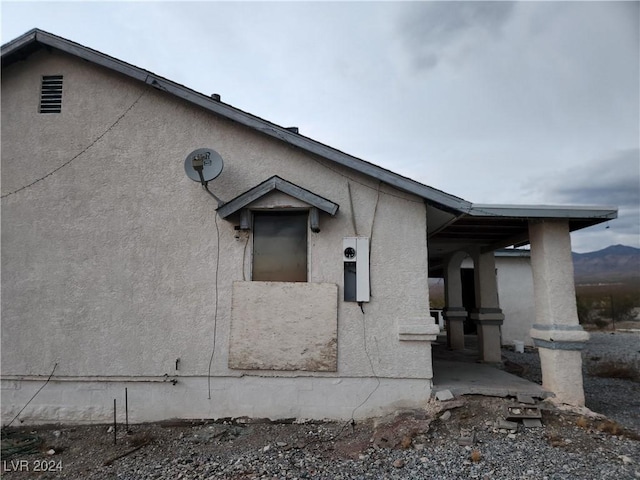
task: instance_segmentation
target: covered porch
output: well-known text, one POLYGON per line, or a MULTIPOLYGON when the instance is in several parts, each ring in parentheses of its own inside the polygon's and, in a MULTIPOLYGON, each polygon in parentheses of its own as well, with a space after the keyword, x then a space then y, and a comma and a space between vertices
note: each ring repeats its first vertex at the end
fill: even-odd
MULTIPOLYGON (((501 363, 502 325, 508 321, 501 308, 497 287, 495 250, 530 245, 535 311, 535 321, 529 332, 540 355, 544 391, 553 392, 558 402, 576 405, 584 405, 581 350, 589 337, 579 324, 576 308, 570 233, 615 218, 618 212, 612 207, 484 205, 473 204, 463 214, 437 206, 427 205, 428 225, 429 277, 444 278, 445 304, 443 311, 446 325, 446 350, 452 355, 470 351, 465 341, 464 321, 472 321, 477 329, 477 361, 486 364, 501 363), (474 308, 464 308, 461 270, 462 261, 469 258, 473 261, 474 308)), ((434 354, 434 385, 443 377, 442 369, 453 369, 446 358, 438 358, 434 354)))

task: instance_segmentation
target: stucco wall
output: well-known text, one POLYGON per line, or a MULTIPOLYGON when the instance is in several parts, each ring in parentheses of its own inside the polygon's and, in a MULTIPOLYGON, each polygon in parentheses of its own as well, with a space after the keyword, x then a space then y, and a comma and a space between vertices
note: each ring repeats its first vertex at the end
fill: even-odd
MULTIPOLYGON (((426 215, 422 200, 189 105, 162 92, 61 54, 40 52, 2 71, 2 377, 8 381, 22 376, 47 377, 56 363, 55 377, 89 382, 104 377, 163 378, 164 374, 192 378, 192 385, 202 385, 202 378, 255 378, 259 376, 300 377, 328 376, 366 380, 374 377, 423 380, 427 393, 432 375, 429 342, 399 342, 398 325, 434 323, 428 314, 426 215), (321 214, 321 232, 308 234, 310 282, 338 284, 338 360, 336 373, 240 371, 228 368, 230 325, 233 281, 250 280, 250 233, 235 231, 236 222, 217 219, 215 201, 183 173, 183 160, 190 151, 204 146, 216 149, 225 161, 224 172, 208 186, 220 199, 229 200, 275 174, 341 205, 336 218, 321 214), (362 307, 341 301, 343 276, 342 238, 355 235, 371 236, 371 301, 362 307), (40 76, 64 74, 62 114, 37 114, 40 76), (350 211, 349 186, 355 211, 350 211), (67 166, 47 175, 76 156, 67 166)), ((23 398, 14 389, 8 398, 3 390, 3 415, 23 398)), ((403 399, 401 387, 388 403, 403 399)), ((63 397, 58 401, 73 404, 75 396, 63 397)), ((165 410, 175 416, 169 396, 165 410)), ((163 417, 161 401, 155 416, 163 417)), ((198 393, 208 401, 208 390, 198 393)))
POLYGON ((533 346, 533 341, 528 333, 535 321, 535 299, 533 289, 533 280, 531 268, 531 262, 529 257, 496 257, 498 287, 500 306, 505 316, 504 322, 501 328, 503 345, 513 345, 513 341, 522 341, 529 346, 533 346))

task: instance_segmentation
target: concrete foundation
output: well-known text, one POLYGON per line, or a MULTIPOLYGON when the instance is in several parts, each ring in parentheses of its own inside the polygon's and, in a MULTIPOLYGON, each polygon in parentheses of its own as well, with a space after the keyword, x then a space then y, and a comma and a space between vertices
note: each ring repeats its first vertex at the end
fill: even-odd
MULTIPOLYGON (((295 377, 290 378, 246 376, 242 377, 216 377, 210 379, 210 397, 207 377, 177 378, 176 385, 161 378, 136 379, 92 380, 85 381, 57 379, 49 382, 13 424, 63 423, 84 424, 109 423, 113 422, 113 398, 117 400, 117 422, 125 423, 125 386, 128 390, 129 422, 134 423, 157 421, 171 418, 192 419, 211 419, 242 416, 273 419, 300 418, 348 420, 383 415, 401 408, 423 408, 431 395, 432 383, 431 379, 399 379, 375 378, 295 377)), ((2 424, 10 422, 46 380, 16 380, 2 380, 2 424)))

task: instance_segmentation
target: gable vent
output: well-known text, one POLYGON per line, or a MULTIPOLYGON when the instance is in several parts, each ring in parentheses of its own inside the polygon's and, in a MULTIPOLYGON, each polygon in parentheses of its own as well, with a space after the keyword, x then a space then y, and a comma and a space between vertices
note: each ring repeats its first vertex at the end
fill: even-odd
POLYGON ((53 75, 51 76, 43 76, 42 80, 39 113, 60 113, 62 105, 62 97, 63 75, 53 75))

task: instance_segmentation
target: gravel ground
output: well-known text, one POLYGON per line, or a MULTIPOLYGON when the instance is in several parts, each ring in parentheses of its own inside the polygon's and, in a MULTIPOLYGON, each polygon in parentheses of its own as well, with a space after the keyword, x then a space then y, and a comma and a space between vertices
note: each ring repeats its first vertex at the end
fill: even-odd
MULTIPOLYGON (((526 429, 519 423, 513 432, 501 423, 505 406, 516 404, 514 399, 468 396, 444 402, 433 400, 422 410, 355 424, 328 422, 298 423, 245 422, 207 423, 171 422, 131 426, 131 433, 118 431, 118 445, 113 445, 113 435, 106 426, 57 426, 14 430, 15 434, 33 434, 43 439, 42 451, 34 454, 17 454, 3 459, 3 478, 144 479, 403 479, 625 479, 640 478, 639 383, 630 380, 597 378, 587 374, 585 378, 587 405, 618 423, 583 412, 561 410, 548 402, 540 403, 543 427, 526 429), (476 438, 471 445, 460 445, 461 436, 476 438), (34 472, 35 467, 49 468, 50 472, 34 472), (43 453, 50 449, 56 450, 54 456, 43 453)), ((594 334, 585 354, 585 370, 613 358, 638 358, 640 336, 631 334, 594 334)), ((504 349, 507 364, 522 366, 522 375, 533 380, 541 378, 535 352, 520 354, 504 349)))
MULTIPOLYGON (((612 365, 620 364, 629 366, 640 373, 640 333, 596 332, 590 332, 591 337, 582 353, 583 361, 583 374, 586 406, 590 409, 620 423, 626 427, 634 430, 640 434, 640 378, 635 378, 636 381, 616 378, 603 378, 595 375, 599 369, 612 365)), ((508 349, 503 349, 503 357, 514 363, 525 367, 520 375, 535 383, 542 384, 539 357, 535 349, 527 349, 523 355, 508 349)))

